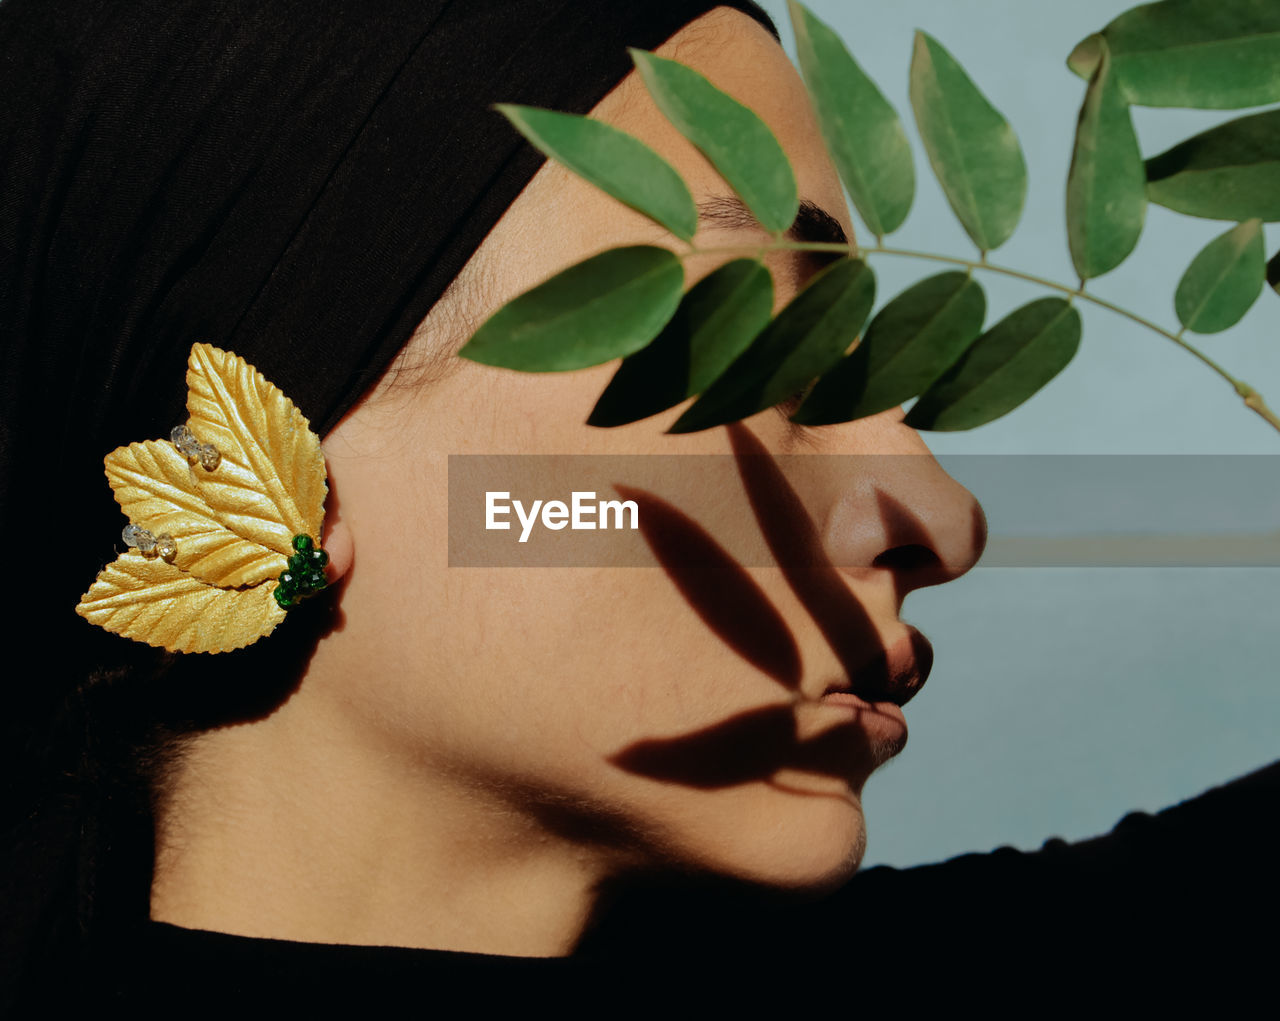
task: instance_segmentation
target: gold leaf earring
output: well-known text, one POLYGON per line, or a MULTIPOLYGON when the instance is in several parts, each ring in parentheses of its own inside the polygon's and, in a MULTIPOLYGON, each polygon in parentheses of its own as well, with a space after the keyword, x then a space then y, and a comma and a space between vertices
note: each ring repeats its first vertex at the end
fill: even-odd
POLYGON ((241 648, 271 633, 298 601, 323 589, 327 554, 319 548, 327 483, 321 443, 302 414, 285 395, 242 358, 207 344, 194 344, 186 373, 188 422, 174 428, 168 440, 147 440, 116 449, 103 460, 115 499, 130 521, 122 536, 129 549, 103 570, 75 609, 83 618, 114 633, 171 651, 216 653, 241 648))

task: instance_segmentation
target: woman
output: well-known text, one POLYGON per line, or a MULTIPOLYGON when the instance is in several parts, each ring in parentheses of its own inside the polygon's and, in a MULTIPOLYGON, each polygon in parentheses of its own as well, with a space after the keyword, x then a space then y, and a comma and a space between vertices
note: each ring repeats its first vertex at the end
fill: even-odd
MULTIPOLYGON (((900 707, 928 676, 929 645, 899 618, 907 592, 961 576, 982 552, 982 516, 971 496, 943 473, 899 411, 800 433, 773 409, 726 428, 664 436, 682 408, 609 431, 582 424, 614 366, 548 376, 497 371, 453 356, 491 310, 563 267, 619 243, 677 245, 672 237, 515 141, 487 105, 504 100, 590 113, 645 140, 680 170, 707 214, 699 245, 743 246, 764 236, 724 213, 725 184, 659 114, 621 58, 627 44, 681 60, 758 112, 778 136, 796 171, 809 225, 852 238, 852 226, 797 76, 753 5, 409 4, 376 15, 334 8, 331 22, 298 21, 291 4, 194 5, 46 7, 7 0, 0 12, 5 53, 23 53, 25 86, 63 118, 14 124, 5 235, 21 239, 6 277, 5 314, 18 349, 6 373, 6 523, 49 504, 56 547, 18 550, 35 606, 60 606, 110 555, 115 518, 96 463, 115 445, 166 433, 183 415, 182 367, 191 342, 207 340, 243 356, 297 403, 323 438, 330 486, 324 539, 333 591, 327 604, 245 651, 171 662, 48 613, 47 655, 67 669, 48 690, 19 692, 23 721, 56 715, 62 743, 22 779, 66 771, 60 748, 80 761, 73 823, 86 838, 59 843, 54 791, 19 788, 12 810, 28 819, 14 875, 52 874, 18 894, 26 967, 64 966, 83 945, 100 990, 132 999, 217 968, 260 991, 276 976, 328 975, 338 990, 391 974, 404 983, 466 965, 506 974, 539 958, 613 959, 715 939, 736 952, 829 953, 854 885, 806 912, 757 902, 745 889, 829 893, 853 876, 864 846, 861 786, 906 740, 900 707), (710 591, 655 545, 656 570, 450 568, 450 454, 732 454, 741 477, 737 513, 779 549, 796 543, 819 570, 737 569, 710 591), (792 452, 802 442, 811 453, 923 456, 815 460, 794 487, 754 454, 792 452), (154 866, 144 853, 153 819, 128 800, 149 785, 154 807, 154 866), (35 426, 50 401, 62 408, 50 435, 35 426), (805 934, 785 945, 757 941, 789 926, 805 934), (680 897, 682 922, 672 925, 668 897, 680 897)), ((734 537, 696 532, 697 514, 650 500, 671 531, 737 555, 734 537)), ((819 267, 800 258, 772 258, 779 309, 819 267)), ((690 259, 686 287, 728 257, 690 259)))

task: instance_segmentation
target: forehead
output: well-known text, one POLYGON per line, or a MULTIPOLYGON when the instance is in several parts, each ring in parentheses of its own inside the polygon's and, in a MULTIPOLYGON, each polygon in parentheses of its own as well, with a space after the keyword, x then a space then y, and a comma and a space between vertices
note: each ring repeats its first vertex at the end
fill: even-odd
MULTIPOLYGON (((777 41, 757 21, 732 8, 718 7, 695 19, 653 52, 696 69, 722 90, 759 114, 778 139, 795 170, 800 196, 812 200, 834 214, 851 237, 852 228, 837 174, 828 156, 801 77, 777 41)), ((665 118, 650 97, 638 72, 632 72, 597 105, 590 116, 609 122, 643 140, 676 167, 699 199, 704 195, 726 193, 729 189, 708 161, 665 118)))

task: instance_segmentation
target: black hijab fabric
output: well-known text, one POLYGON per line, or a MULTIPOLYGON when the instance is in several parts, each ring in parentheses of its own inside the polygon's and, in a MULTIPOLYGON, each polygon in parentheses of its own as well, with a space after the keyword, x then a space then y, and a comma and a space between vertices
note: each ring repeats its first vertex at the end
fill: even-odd
POLYGON ((651 49, 713 6, 737 7, 778 35, 768 16, 750 0, 720 4, 706 0, 329 0, 4 0, 0 5, 0 399, 0 528, 11 539, 6 574, 22 588, 5 618, 37 653, 86 649, 85 663, 102 662, 100 638, 72 610, 101 567, 116 557, 124 523, 103 476, 102 458, 119 445, 167 436, 185 417, 185 364, 192 342, 209 342, 243 356, 286 393, 324 436, 379 376, 545 159, 491 105, 509 101, 585 114, 633 68, 627 46, 651 49))
MULTIPOLYGON (((284 390, 323 436, 377 378, 544 160, 490 105, 510 101, 585 114, 633 68, 626 46, 651 49, 717 3, 706 0, 331 0, 3 0, 0 11, 0 334, 3 339, 0 484, 7 530, 35 519, 56 540, 58 582, 40 594, 69 611, 100 565, 110 560, 122 521, 103 482, 101 457, 120 444, 164 436, 185 417, 185 361, 192 342, 205 341, 238 353, 284 390)), ((722 4, 744 11, 778 35, 767 15, 749 0, 722 4)))
MULTIPOLYGON (((135 0, 0 0, 0 528, 5 538, 5 639, 35 661, 7 672, 0 738, 5 824, 17 817, 38 832, 50 809, 31 781, 32 770, 65 777, 92 763, 98 751, 83 729, 93 715, 78 694, 89 671, 132 679, 164 660, 155 650, 96 629, 73 612, 80 596, 121 548, 122 516, 104 478, 102 457, 121 444, 163 437, 185 418, 185 362, 193 342, 209 342, 241 355, 288 395, 322 436, 370 388, 545 159, 491 105, 507 101, 585 114, 633 69, 627 46, 651 49, 716 5, 737 8, 778 36, 768 16, 750 0, 135 0)), ((21 894, 39 900, 31 870, 65 867, 36 831, 22 865, 6 870, 21 894)), ((215 660, 224 682, 253 672, 244 665, 271 638, 246 651, 183 660, 215 660)), ((80 872, 80 899, 102 898, 80 872)), ((86 845, 94 826, 75 824, 86 845)))

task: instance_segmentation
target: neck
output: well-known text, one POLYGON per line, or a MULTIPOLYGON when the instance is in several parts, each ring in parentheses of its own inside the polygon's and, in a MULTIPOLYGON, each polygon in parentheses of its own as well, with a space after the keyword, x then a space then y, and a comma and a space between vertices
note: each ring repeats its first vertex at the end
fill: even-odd
POLYGON ((200 734, 176 777, 158 832, 150 915, 157 921, 239 935, 310 942, 416 947, 538 957, 570 954, 584 930, 609 865, 607 853, 556 834, 497 792, 456 783, 411 755, 363 737, 352 726, 335 726, 335 716, 303 685, 283 707, 266 719, 200 734))

